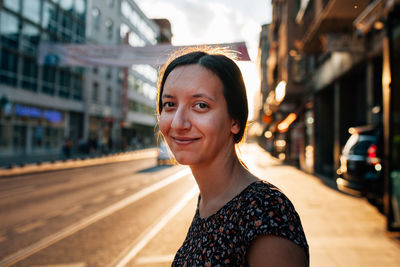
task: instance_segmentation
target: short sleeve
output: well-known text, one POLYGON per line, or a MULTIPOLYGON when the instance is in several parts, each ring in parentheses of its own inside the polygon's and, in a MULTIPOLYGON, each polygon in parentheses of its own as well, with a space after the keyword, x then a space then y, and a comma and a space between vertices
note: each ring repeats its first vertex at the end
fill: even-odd
POLYGON ((246 221, 245 234, 246 244, 250 247, 250 243, 257 237, 263 235, 273 235, 285 238, 304 248, 308 256, 308 246, 299 216, 290 200, 280 191, 276 188, 270 188, 270 190, 262 190, 255 192, 248 204, 244 217, 246 221))

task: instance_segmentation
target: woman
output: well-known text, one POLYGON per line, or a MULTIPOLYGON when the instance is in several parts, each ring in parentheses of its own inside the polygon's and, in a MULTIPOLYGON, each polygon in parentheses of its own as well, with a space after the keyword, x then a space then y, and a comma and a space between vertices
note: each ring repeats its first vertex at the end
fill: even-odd
POLYGON ((185 53, 166 64, 160 76, 158 99, 159 128, 178 163, 189 166, 201 191, 195 216, 184 243, 175 256, 172 266, 308 266, 308 247, 299 217, 291 203, 281 191, 269 183, 261 180, 250 173, 236 154, 236 144, 242 140, 246 127, 248 111, 245 86, 239 68, 229 57, 219 53, 199 50, 185 53))

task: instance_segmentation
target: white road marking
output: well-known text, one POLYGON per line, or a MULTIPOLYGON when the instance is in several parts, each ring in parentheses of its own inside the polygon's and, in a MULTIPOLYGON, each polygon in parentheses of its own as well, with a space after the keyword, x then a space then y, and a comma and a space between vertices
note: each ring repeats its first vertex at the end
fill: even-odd
MULTIPOLYGON (((121 253, 122 257, 120 256, 121 259, 116 262, 115 267, 123 267, 133 259, 148 243, 168 222, 168 221, 185 207, 187 203, 191 200, 198 194, 198 189, 195 185, 190 191, 183 196, 175 206, 158 221, 156 225, 152 225, 134 242, 132 247, 121 253)), ((114 266, 114 264, 111 265, 114 266)))
POLYGON ((45 225, 45 221, 41 220, 37 220, 39 221, 35 221, 22 226, 16 227, 14 230, 16 233, 21 234, 25 233, 40 227, 44 225, 45 225))
POLYGON ((0 266, 10 266, 15 263, 69 236, 108 216, 121 209, 160 189, 190 174, 190 168, 186 168, 182 170, 134 194, 91 215, 63 229, 36 242, 4 258, 0 262, 0 266))
POLYGON ((169 254, 171 255, 161 255, 155 256, 139 257, 136 259, 135 260, 135 265, 144 264, 164 263, 168 263, 173 261, 175 255, 173 254, 169 254))

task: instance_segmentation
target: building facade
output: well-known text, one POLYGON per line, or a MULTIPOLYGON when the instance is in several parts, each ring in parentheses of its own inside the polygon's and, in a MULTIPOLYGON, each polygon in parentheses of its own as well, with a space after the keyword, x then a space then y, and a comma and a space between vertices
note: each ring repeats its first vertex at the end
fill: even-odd
POLYGON ((279 135, 285 142, 285 159, 295 164, 304 170, 324 177, 334 182, 337 177, 336 171, 339 166, 340 153, 348 138, 350 127, 368 125, 382 126, 384 133, 384 144, 383 169, 385 180, 385 213, 388 218, 388 229, 400 229, 400 210, 399 139, 400 126, 398 106, 399 78, 398 74, 400 29, 399 18, 399 1, 391 0, 358 1, 334 0, 305 0, 293 1, 277 0, 273 2, 273 18, 270 28, 270 56, 267 67, 264 71, 271 77, 269 87, 270 94, 276 93, 275 82, 286 81, 286 95, 293 90, 298 101, 285 99, 274 106, 274 102, 267 99, 264 105, 264 112, 272 111, 274 120, 264 126, 272 132, 271 136, 277 144, 279 135), (288 108, 282 106, 286 102, 296 104, 288 108), (295 114, 288 120, 290 114, 295 114), (287 117, 281 116, 288 113, 287 117))
MULTIPOLYGON (((158 71, 155 66, 145 65, 136 65, 122 71, 122 97, 121 102, 122 112, 121 125, 122 139, 121 141, 124 147, 139 148, 145 146, 156 144, 155 131, 156 119, 155 107, 157 91, 156 86, 158 75, 158 71)), ((146 17, 134 1, 128 0, 121 0, 121 18, 120 35, 124 43, 135 46, 155 45, 159 41, 160 30, 156 23, 150 19, 146 17)))
POLYGON ((69 135, 79 135, 83 128, 84 100, 84 69, 79 67, 69 68, 48 67, 38 66, 36 59, 39 42, 85 43, 86 39, 85 27, 86 23, 86 0, 62 1, 39 0, 35 1, 24 0, 20 1, 6 0, 0 3, 0 96, 2 100, 0 127, 0 161, 5 162, 18 162, 22 157, 36 155, 45 158, 52 158, 55 154, 59 154, 65 138, 69 135))
POLYGON ((5 0, 0 3, 0 100, 0 165, 15 164, 62 158, 66 144, 75 153, 87 153, 98 154, 124 149, 138 148, 155 144, 154 131, 156 120, 155 113, 157 68, 147 65, 134 65, 128 69, 107 66, 77 67, 42 66, 37 64, 37 56, 40 42, 52 42, 65 43, 144 46, 156 44, 159 39, 160 30, 156 23, 145 16, 133 0, 75 0, 67 1, 45 0, 5 0))

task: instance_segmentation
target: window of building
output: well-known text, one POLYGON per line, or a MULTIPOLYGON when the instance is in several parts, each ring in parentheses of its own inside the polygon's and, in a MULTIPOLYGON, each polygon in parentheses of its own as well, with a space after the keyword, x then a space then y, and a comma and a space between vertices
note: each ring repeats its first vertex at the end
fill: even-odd
POLYGON ((132 46, 145 46, 146 44, 146 42, 139 37, 135 32, 130 32, 129 34, 128 43, 132 46))
POLYGON ((93 24, 95 29, 98 30, 100 29, 100 24, 101 14, 99 9, 97 8, 93 8, 92 11, 92 16, 93 24))
POLYGON ((81 17, 84 18, 86 7, 86 1, 84 0, 75 0, 75 4, 74 9, 77 14, 81 17))
POLYGON ((22 84, 21 84, 23 88, 28 90, 35 91, 37 90, 37 72, 38 66, 36 62, 36 58, 28 57, 23 57, 22 60, 22 84))
POLYGON ((17 82, 16 75, 17 72, 18 56, 16 53, 5 48, 2 48, 1 51, 0 60, 1 58, 0 67, 0 83, 2 83, 15 86, 17 82))
POLYGON ((107 68, 106 78, 109 80, 111 80, 113 75, 113 68, 109 67, 110 68, 107 68))
POLYGON ((56 71, 56 70, 54 67, 44 66, 42 70, 42 92, 46 94, 53 95, 54 95, 55 89, 56 71))
POLYGON ((23 2, 22 15, 28 19, 36 23, 39 23, 40 21, 40 7, 41 1, 24 0, 23 2))
POLYGON ((75 42, 76 41, 78 43, 84 43, 85 41, 85 26, 80 24, 78 24, 76 28, 75 42))
POLYGON ((71 77, 70 73, 66 70, 60 70, 59 75, 59 88, 58 95, 61 97, 65 98, 69 98, 70 96, 70 87, 71 77))
MULTIPOLYGON (((62 0, 61 2, 60 0, 60 5, 62 9, 67 10, 68 10, 68 11, 73 9, 73 2, 75 1, 71 0, 62 0)), ((28 0, 30 1, 32 0, 28 0)))
POLYGON ((92 102, 97 103, 99 100, 99 84, 96 82, 93 83, 92 92, 92 102))
POLYGON ((127 33, 130 32, 129 26, 123 23, 120 26, 120 36, 123 40, 125 38, 127 33))
POLYGON ((13 150, 16 154, 17 153, 25 152, 25 149, 27 137, 27 126, 14 125, 13 128, 13 139, 12 137, 13 143, 13 150))
POLYGON ((112 89, 111 87, 107 87, 106 103, 106 105, 111 106, 112 102, 112 89))
POLYGON ((136 11, 131 5, 130 3, 125 0, 123 0, 121 4, 121 11, 122 15, 130 21, 134 26, 140 30, 140 31, 151 44, 155 44, 157 41, 157 32, 154 31, 148 24, 145 20, 141 18, 139 14, 136 11))
POLYGON ((105 22, 105 26, 107 33, 107 37, 108 39, 112 39, 113 33, 113 21, 111 19, 107 19, 105 22))
POLYGON ((12 14, 4 10, 2 10, 0 14, 0 35, 1 45, 4 47, 9 47, 9 48, 17 50, 18 48, 19 21, 18 18, 12 14))
POLYGON ((10 9, 10 10, 14 11, 18 13, 20 10, 20 1, 12 0, 3 0, 3 6, 10 9))
POLYGON ((36 53, 39 42, 40 36, 40 31, 38 27, 30 23, 24 22, 21 32, 21 47, 23 52, 36 57, 36 53))
POLYGON ((47 30, 53 33, 57 33, 57 10, 54 4, 53 4, 49 2, 43 2, 42 21, 42 27, 47 30))
POLYGON ((83 79, 82 75, 78 74, 75 74, 73 77, 73 95, 73 99, 76 100, 81 101, 83 98, 83 79))
POLYGON ((112 0, 107 0, 107 3, 110 8, 113 8, 114 6, 114 2, 116 1, 112 0))
POLYGON ((72 18, 69 14, 65 13, 62 13, 61 16, 61 25, 60 29, 61 31, 61 36, 64 40, 66 42, 72 42, 73 40, 73 30, 74 22, 72 18))

